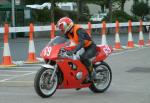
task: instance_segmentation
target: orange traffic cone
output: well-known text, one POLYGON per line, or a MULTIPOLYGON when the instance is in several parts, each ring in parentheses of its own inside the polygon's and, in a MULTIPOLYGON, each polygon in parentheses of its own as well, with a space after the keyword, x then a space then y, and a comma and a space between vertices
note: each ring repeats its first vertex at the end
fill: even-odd
POLYGON ((53 23, 51 23, 51 26, 50 37, 52 40, 55 36, 55 24, 53 23))
POLYGON ((10 52, 8 40, 9 27, 8 24, 5 24, 4 31, 4 48, 3 52, 2 65, 1 63, 0 67, 7 67, 16 66, 16 65, 12 63, 12 58, 10 52))
POLYGON ((148 43, 146 44, 150 45, 150 26, 149 28, 149 36, 148 43))
POLYGON ((142 29, 142 20, 140 20, 140 24, 139 33, 139 44, 138 42, 139 46, 144 46, 144 39, 142 29))
POLYGON ((87 31, 90 36, 91 36, 91 29, 92 27, 91 22, 88 22, 88 30, 87 31))
POLYGON ((129 21, 128 24, 129 22, 128 29, 128 40, 127 47, 129 48, 133 48, 134 46, 134 44, 132 34, 132 23, 130 19, 129 21))
POLYGON ((26 62, 27 63, 36 63, 39 61, 36 59, 35 48, 33 38, 34 26, 31 22, 30 26, 29 37, 29 49, 28 58, 26 62))
POLYGON ((102 40, 101 44, 103 45, 107 45, 106 34, 106 22, 104 20, 102 23, 102 40))
POLYGON ((116 21, 116 29, 115 42, 114 48, 117 49, 121 49, 121 46, 119 34, 119 23, 120 22, 116 21))

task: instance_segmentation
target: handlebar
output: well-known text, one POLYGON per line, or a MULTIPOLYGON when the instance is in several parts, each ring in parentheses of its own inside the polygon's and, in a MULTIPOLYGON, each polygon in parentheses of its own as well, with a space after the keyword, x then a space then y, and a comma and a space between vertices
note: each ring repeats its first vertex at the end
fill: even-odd
POLYGON ((67 50, 65 48, 61 48, 59 54, 60 57, 63 58, 69 58, 75 60, 80 59, 80 56, 76 54, 71 55, 67 55, 67 50))

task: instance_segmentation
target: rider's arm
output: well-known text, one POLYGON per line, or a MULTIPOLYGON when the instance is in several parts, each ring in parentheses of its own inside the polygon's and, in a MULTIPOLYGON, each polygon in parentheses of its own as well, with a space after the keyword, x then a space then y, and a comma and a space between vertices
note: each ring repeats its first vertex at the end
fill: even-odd
POLYGON ((75 49, 74 48, 74 53, 75 53, 83 47, 84 47, 84 40, 91 40, 91 39, 84 29, 80 28, 82 29, 77 30, 77 34, 79 38, 79 43, 75 49))

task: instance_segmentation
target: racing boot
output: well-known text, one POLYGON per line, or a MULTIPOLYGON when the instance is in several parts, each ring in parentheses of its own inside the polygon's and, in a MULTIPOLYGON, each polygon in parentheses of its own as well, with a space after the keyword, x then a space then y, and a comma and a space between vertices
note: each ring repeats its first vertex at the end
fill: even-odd
POLYGON ((94 69, 92 63, 91 66, 87 69, 89 70, 89 74, 87 78, 87 82, 88 81, 92 82, 95 78, 96 77, 96 73, 94 69))
POLYGON ((89 75, 87 79, 87 80, 91 82, 95 79, 96 75, 96 72, 94 70, 91 74, 90 72, 89 75))

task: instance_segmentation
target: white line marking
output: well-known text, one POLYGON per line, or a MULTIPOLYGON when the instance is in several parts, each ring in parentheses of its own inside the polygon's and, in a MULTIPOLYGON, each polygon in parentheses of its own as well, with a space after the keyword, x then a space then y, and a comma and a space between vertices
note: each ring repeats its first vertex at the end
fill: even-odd
POLYGON ((22 71, 9 70, 0 70, 0 72, 14 72, 18 73, 16 72, 21 73, 22 72, 22 73, 35 72, 37 71, 22 71))
POLYGON ((13 76, 15 75, 10 75, 4 74, 0 74, 0 77, 4 77, 13 76))
POLYGON ((1 82, 3 82, 14 79, 21 77, 27 76, 35 73, 36 72, 30 72, 32 73, 27 73, 22 75, 18 75, 8 78, 1 80, 0 81, 1 82))
POLYGON ((137 48, 129 49, 124 51, 113 53, 109 56, 113 56, 126 53, 129 52, 133 52, 141 50, 141 49, 150 48, 150 47, 140 47, 142 48, 137 48))
POLYGON ((33 83, 33 81, 5 81, 2 83, 33 83))
POLYGON ((32 69, 33 67, 33 69, 37 68, 37 69, 41 67, 39 66, 36 66, 32 67, 7 67, 10 68, 23 69, 32 69))
MULTIPOLYGON (((35 64, 25 64, 25 61, 13 61, 13 65, 14 64, 18 66, 24 66, 29 65, 38 66, 43 65, 41 63, 35 64)), ((41 59, 42 59, 42 58, 41 57, 41 59)))

